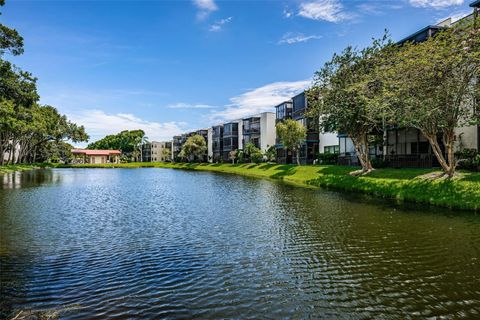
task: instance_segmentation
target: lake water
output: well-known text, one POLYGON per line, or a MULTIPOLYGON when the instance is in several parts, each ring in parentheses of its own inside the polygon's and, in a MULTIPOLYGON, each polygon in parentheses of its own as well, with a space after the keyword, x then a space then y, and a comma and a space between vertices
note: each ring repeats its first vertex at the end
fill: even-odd
POLYGON ((415 206, 403 206, 383 201, 329 191, 302 189, 271 181, 210 173, 148 168, 144 169, 53 169, 0 175, 0 318, 9 319, 21 312, 20 316, 53 317, 64 319, 151 319, 164 318, 187 319, 331 318, 356 319, 380 318, 395 319, 439 317, 452 318, 480 318, 480 217, 476 214, 415 206))

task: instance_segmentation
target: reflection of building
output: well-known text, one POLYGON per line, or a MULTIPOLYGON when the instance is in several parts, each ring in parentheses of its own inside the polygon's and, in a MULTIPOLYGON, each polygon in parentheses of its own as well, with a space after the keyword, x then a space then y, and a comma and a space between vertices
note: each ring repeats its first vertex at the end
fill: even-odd
POLYGON ((120 163, 121 151, 117 150, 99 150, 77 149, 72 150, 73 159, 73 163, 97 164, 116 163, 120 163))

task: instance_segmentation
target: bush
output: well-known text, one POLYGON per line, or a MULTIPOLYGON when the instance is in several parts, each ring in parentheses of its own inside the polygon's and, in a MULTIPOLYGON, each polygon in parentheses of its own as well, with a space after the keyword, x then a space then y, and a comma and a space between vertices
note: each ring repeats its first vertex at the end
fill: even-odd
POLYGON ((458 163, 458 167, 461 169, 473 171, 480 171, 480 155, 477 150, 473 149, 463 149, 463 150, 455 153, 458 163))
POLYGON ((336 164, 338 160, 338 154, 334 153, 319 153, 317 156, 317 158, 319 162, 319 164, 330 165, 336 164))
POLYGON ((378 157, 371 159, 372 166, 375 168, 386 168, 388 164, 388 162, 381 157, 378 157))
POLYGON ((250 158, 252 162, 257 164, 262 162, 263 158, 263 154, 260 152, 253 152, 250 156, 250 158))

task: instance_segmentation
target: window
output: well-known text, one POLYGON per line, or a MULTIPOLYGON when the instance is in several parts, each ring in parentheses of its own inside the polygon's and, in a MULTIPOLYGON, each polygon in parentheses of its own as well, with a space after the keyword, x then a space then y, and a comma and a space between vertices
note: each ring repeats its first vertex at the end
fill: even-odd
POLYGON ((330 153, 335 154, 339 153, 340 149, 339 145, 333 145, 329 146, 324 146, 324 153, 330 153))

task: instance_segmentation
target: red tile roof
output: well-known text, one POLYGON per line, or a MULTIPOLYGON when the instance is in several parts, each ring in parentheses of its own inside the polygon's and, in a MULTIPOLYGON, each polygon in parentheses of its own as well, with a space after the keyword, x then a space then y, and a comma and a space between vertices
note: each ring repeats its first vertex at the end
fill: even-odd
POLYGON ((73 149, 72 152, 72 154, 83 154, 89 156, 102 156, 117 155, 121 155, 121 151, 119 150, 97 150, 77 149, 73 149))

